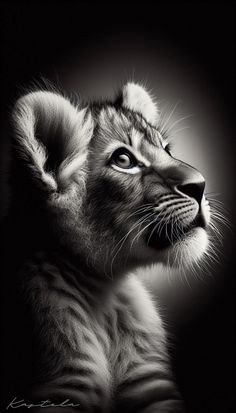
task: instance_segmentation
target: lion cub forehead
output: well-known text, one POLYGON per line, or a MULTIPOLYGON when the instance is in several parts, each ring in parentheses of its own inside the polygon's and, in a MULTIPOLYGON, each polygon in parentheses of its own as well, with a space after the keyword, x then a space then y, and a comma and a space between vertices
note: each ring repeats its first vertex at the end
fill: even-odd
POLYGON ((119 112, 115 107, 109 106, 103 108, 100 112, 98 120, 99 126, 102 128, 106 128, 106 127, 110 128, 112 126, 119 126, 123 128, 129 129, 132 125, 131 120, 120 110, 119 112))
POLYGON ((161 135, 156 128, 152 126, 143 118, 139 114, 133 113, 129 116, 121 110, 117 110, 115 107, 109 106, 102 109, 98 117, 98 124, 101 130, 101 134, 104 138, 117 139, 121 141, 126 144, 139 148, 144 141, 146 141, 154 146, 159 147, 163 145, 163 139, 161 135))

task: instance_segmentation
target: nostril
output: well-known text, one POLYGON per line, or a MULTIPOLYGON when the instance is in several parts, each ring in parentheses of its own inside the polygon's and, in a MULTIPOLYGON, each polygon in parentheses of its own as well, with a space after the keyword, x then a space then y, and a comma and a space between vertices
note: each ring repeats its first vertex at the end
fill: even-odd
POLYGON ((202 182, 191 183, 183 185, 179 185, 178 184, 177 189, 184 194, 189 196, 195 199, 199 204, 200 205, 203 195, 205 186, 205 181, 200 181, 202 182))

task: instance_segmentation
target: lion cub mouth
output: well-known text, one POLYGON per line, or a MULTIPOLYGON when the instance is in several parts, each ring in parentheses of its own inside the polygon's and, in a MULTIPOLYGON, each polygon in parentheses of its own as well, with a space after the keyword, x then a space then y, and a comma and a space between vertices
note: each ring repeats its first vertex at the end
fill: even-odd
POLYGON ((207 224, 202 214, 201 215, 200 211, 190 224, 178 226, 176 222, 172 222, 158 226, 157 221, 150 225, 149 229, 149 233, 147 235, 147 242, 148 246, 158 249, 163 249, 175 244, 178 241, 183 241, 191 231, 195 228, 206 228, 207 224))

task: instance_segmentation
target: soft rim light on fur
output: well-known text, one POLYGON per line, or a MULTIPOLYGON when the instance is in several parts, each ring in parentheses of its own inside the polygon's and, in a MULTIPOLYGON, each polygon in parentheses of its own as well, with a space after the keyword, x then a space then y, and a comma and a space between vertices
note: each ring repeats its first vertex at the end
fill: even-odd
POLYGON ((80 109, 72 105, 69 100, 56 93, 41 91, 30 93, 17 101, 13 114, 13 120, 19 147, 21 153, 23 158, 27 159, 28 166, 32 168, 36 178, 41 180, 49 190, 56 191, 59 185, 60 189, 67 186, 70 180, 76 180, 81 171, 86 160, 86 149, 93 132, 94 123, 91 115, 86 108, 80 109), (56 177, 52 172, 45 172, 45 165, 48 157, 47 146, 47 136, 54 135, 60 127, 61 135, 60 139, 63 140, 64 150, 64 159, 57 171, 56 177), (39 129, 43 136, 41 140, 37 137, 39 129))

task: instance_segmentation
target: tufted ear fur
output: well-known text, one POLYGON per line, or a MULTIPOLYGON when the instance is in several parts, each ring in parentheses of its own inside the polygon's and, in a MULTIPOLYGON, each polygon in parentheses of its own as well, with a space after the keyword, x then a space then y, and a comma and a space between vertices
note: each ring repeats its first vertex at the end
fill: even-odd
POLYGON ((127 107, 127 108, 140 113, 146 120, 152 124, 156 124, 159 118, 158 109, 156 104, 149 93, 147 92, 145 88, 135 83, 127 83, 122 90, 122 106, 127 107))
POLYGON ((36 91, 28 94, 20 98, 16 103, 13 113, 13 131, 16 142, 16 146, 21 158, 30 172, 37 185, 49 192, 64 190, 72 183, 79 180, 82 172, 82 168, 85 162, 87 153, 86 149, 93 132, 93 120, 91 115, 86 108, 81 110, 72 105, 70 101, 59 94, 45 91, 36 91))

